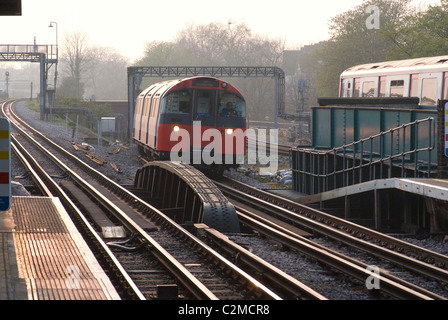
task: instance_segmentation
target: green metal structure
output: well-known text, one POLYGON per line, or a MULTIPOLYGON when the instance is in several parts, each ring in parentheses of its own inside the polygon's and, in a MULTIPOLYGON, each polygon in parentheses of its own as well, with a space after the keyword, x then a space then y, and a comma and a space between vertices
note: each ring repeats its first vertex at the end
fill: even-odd
POLYGON ((318 107, 313 108, 312 115, 312 146, 303 147, 299 146, 291 151, 291 162, 293 173, 293 190, 308 194, 313 194, 368 181, 381 178, 404 177, 433 177, 437 164, 437 108, 426 108, 418 106, 418 99, 411 98, 361 99, 320 99, 318 107))

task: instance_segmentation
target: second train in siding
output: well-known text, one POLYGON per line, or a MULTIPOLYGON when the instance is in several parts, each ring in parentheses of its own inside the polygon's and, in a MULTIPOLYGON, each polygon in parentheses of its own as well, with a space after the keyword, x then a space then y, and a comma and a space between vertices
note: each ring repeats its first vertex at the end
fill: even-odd
POLYGON ((245 153, 246 107, 244 98, 234 86, 225 81, 211 77, 192 77, 183 79, 169 80, 151 85, 140 93, 137 99, 134 117, 134 133, 133 138, 138 147, 140 153, 145 155, 152 160, 172 160, 173 154, 177 157, 184 153, 183 159, 190 159, 191 164, 197 164, 198 155, 209 157, 201 160, 200 166, 205 166, 219 172, 229 167, 236 167, 238 162, 245 153), (225 144, 232 140, 232 147, 225 144), (185 157, 185 152, 189 153, 189 157, 185 157))
POLYGON ((443 56, 427 57, 394 61, 388 61, 354 66, 344 71, 340 77, 340 88, 339 97, 347 98, 368 97, 393 97, 397 98, 402 97, 418 97, 421 106, 436 106, 439 100, 444 100, 448 99, 448 55, 443 56))

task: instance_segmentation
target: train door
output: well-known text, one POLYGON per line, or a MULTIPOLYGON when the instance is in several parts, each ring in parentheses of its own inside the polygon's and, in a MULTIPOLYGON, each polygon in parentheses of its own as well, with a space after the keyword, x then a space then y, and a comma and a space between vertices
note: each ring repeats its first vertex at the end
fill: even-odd
POLYGON ((208 129, 216 127, 216 117, 215 113, 216 107, 216 90, 196 89, 194 93, 194 104, 192 116, 193 120, 193 133, 191 136, 191 144, 193 147, 193 152, 201 152, 202 148, 206 146, 209 146, 214 139, 212 138, 207 138, 202 141, 203 133, 208 129), (199 133, 201 135, 198 137, 199 133))
POLYGON ((420 104, 427 106, 436 106, 437 102, 442 96, 442 87, 443 77, 442 73, 428 73, 424 74, 420 74, 421 83, 420 88, 420 104))
POLYGON ((216 102, 216 96, 215 91, 199 89, 195 91, 195 99, 193 111, 193 121, 201 121, 201 126, 206 127, 215 127, 215 117, 214 113, 216 102))
POLYGON ((360 89, 361 84, 361 80, 360 78, 356 78, 354 79, 353 88, 353 97, 355 98, 360 97, 361 87, 360 89))
POLYGON ((410 87, 409 97, 418 97, 419 95, 419 74, 411 74, 411 78, 410 87))
POLYGON ((134 114, 134 129, 133 138, 136 140, 140 141, 141 133, 141 126, 142 112, 144 97, 143 93, 142 95, 141 93, 138 99, 134 114))
POLYGON ((397 75, 399 76, 388 76, 387 81, 386 89, 387 93, 386 92, 386 97, 397 98, 403 97, 407 97, 409 92, 410 84, 410 77, 408 77, 401 75, 397 75))
POLYGON ((378 95, 376 96, 381 97, 386 97, 387 87, 387 77, 385 76, 380 76, 379 79, 378 95))
POLYGON ((148 109, 150 107, 149 102, 150 104, 150 99, 154 87, 152 86, 141 93, 138 98, 134 116, 134 138, 138 141, 143 143, 146 136, 147 128, 146 128, 148 109))
POLYGON ((369 78, 364 78, 361 80, 360 91, 360 96, 363 97, 368 97, 372 98, 373 97, 377 97, 378 91, 378 77, 373 77, 369 78))

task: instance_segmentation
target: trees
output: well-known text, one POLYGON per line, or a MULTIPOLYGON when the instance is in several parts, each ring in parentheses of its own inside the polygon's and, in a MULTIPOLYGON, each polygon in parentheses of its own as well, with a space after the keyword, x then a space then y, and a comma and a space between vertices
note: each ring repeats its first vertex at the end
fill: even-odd
POLYGON ((332 19, 329 26, 331 37, 320 54, 322 65, 316 76, 316 87, 318 96, 338 96, 339 76, 342 71, 354 65, 387 60, 391 51, 400 45, 400 39, 402 35, 401 26, 409 24, 408 17, 415 12, 410 4, 412 0, 365 0, 363 4, 337 16, 332 19), (377 25, 369 25, 371 19, 377 19, 377 25), (373 15, 378 12, 378 16, 373 15))
MULTIPOLYGON (((167 66, 275 66, 280 64, 284 48, 284 44, 279 40, 274 40, 252 34, 251 30, 246 24, 220 23, 215 22, 203 25, 189 25, 179 32, 173 42, 151 42, 147 44, 144 57, 137 62, 138 65, 167 66)), ((271 116, 275 107, 273 98, 274 86, 272 79, 244 79, 232 78, 230 81, 241 90, 247 101, 247 114, 249 118, 256 117, 263 120, 266 115, 271 116)), ((148 80, 142 83, 142 87, 148 86, 148 80)), ((153 83, 159 79, 152 79, 153 83)))
POLYGON ((63 96, 81 99, 85 97, 90 99, 93 95, 98 99, 126 99, 127 95, 127 75, 126 68, 128 63, 128 59, 122 55, 114 48, 97 46, 90 43, 87 34, 78 32, 65 34, 61 49, 61 59, 62 69, 65 74, 57 90, 57 94, 63 96))
POLYGON ((333 18, 330 23, 331 37, 324 48, 319 54, 322 64, 316 76, 316 88, 319 96, 336 96, 338 92, 338 81, 340 73, 347 68, 358 64, 429 56, 446 55, 448 50, 448 0, 441 0, 440 5, 434 5, 421 9, 411 6, 412 0, 365 0, 363 4, 333 18), (372 13, 366 9, 370 6, 377 8, 379 15, 378 28, 368 28, 368 22, 372 13))
POLYGON ((87 33, 76 32, 72 33, 67 33, 64 38, 61 48, 61 59, 70 80, 65 81, 70 83, 71 87, 71 89, 65 92, 71 96, 79 98, 83 97, 83 87, 81 83, 81 76, 88 68, 91 58, 91 50, 89 46, 87 33))
POLYGON ((88 99, 94 97, 101 100, 125 100, 127 97, 127 71, 128 59, 119 53, 115 48, 96 46, 92 46, 90 49, 90 56, 91 58, 84 76, 84 80, 86 85, 85 91, 85 95, 88 99))
POLYGON ((137 65, 164 66, 166 65, 175 66, 187 65, 199 63, 199 59, 190 54, 187 49, 182 47, 177 44, 172 42, 158 41, 154 41, 146 43, 145 50, 143 57, 137 63, 137 65))
POLYGON ((427 56, 431 56, 446 55, 448 51, 448 0, 441 0, 440 5, 434 5, 430 6, 425 10, 415 12, 407 18, 408 23, 404 23, 398 26, 397 31, 398 36, 395 48, 389 52, 389 58, 393 59, 412 58, 427 56))

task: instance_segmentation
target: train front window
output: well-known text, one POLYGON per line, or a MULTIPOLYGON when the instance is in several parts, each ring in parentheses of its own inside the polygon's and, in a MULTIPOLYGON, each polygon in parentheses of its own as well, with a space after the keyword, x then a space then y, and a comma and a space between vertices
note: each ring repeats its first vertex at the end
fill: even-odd
POLYGON ((211 116, 212 115, 213 105, 214 107, 213 91, 207 90, 198 90, 197 93, 197 110, 196 112, 198 116, 207 117, 211 116))
POLYGON ((234 93, 228 92, 220 92, 218 96, 218 102, 219 110, 218 108, 219 116, 222 117, 230 116, 233 117, 245 117, 245 101, 240 97, 234 93))
POLYGON ((189 91, 185 90, 180 90, 171 93, 167 95, 164 99, 163 104, 163 108, 162 113, 191 113, 191 95, 189 91))

